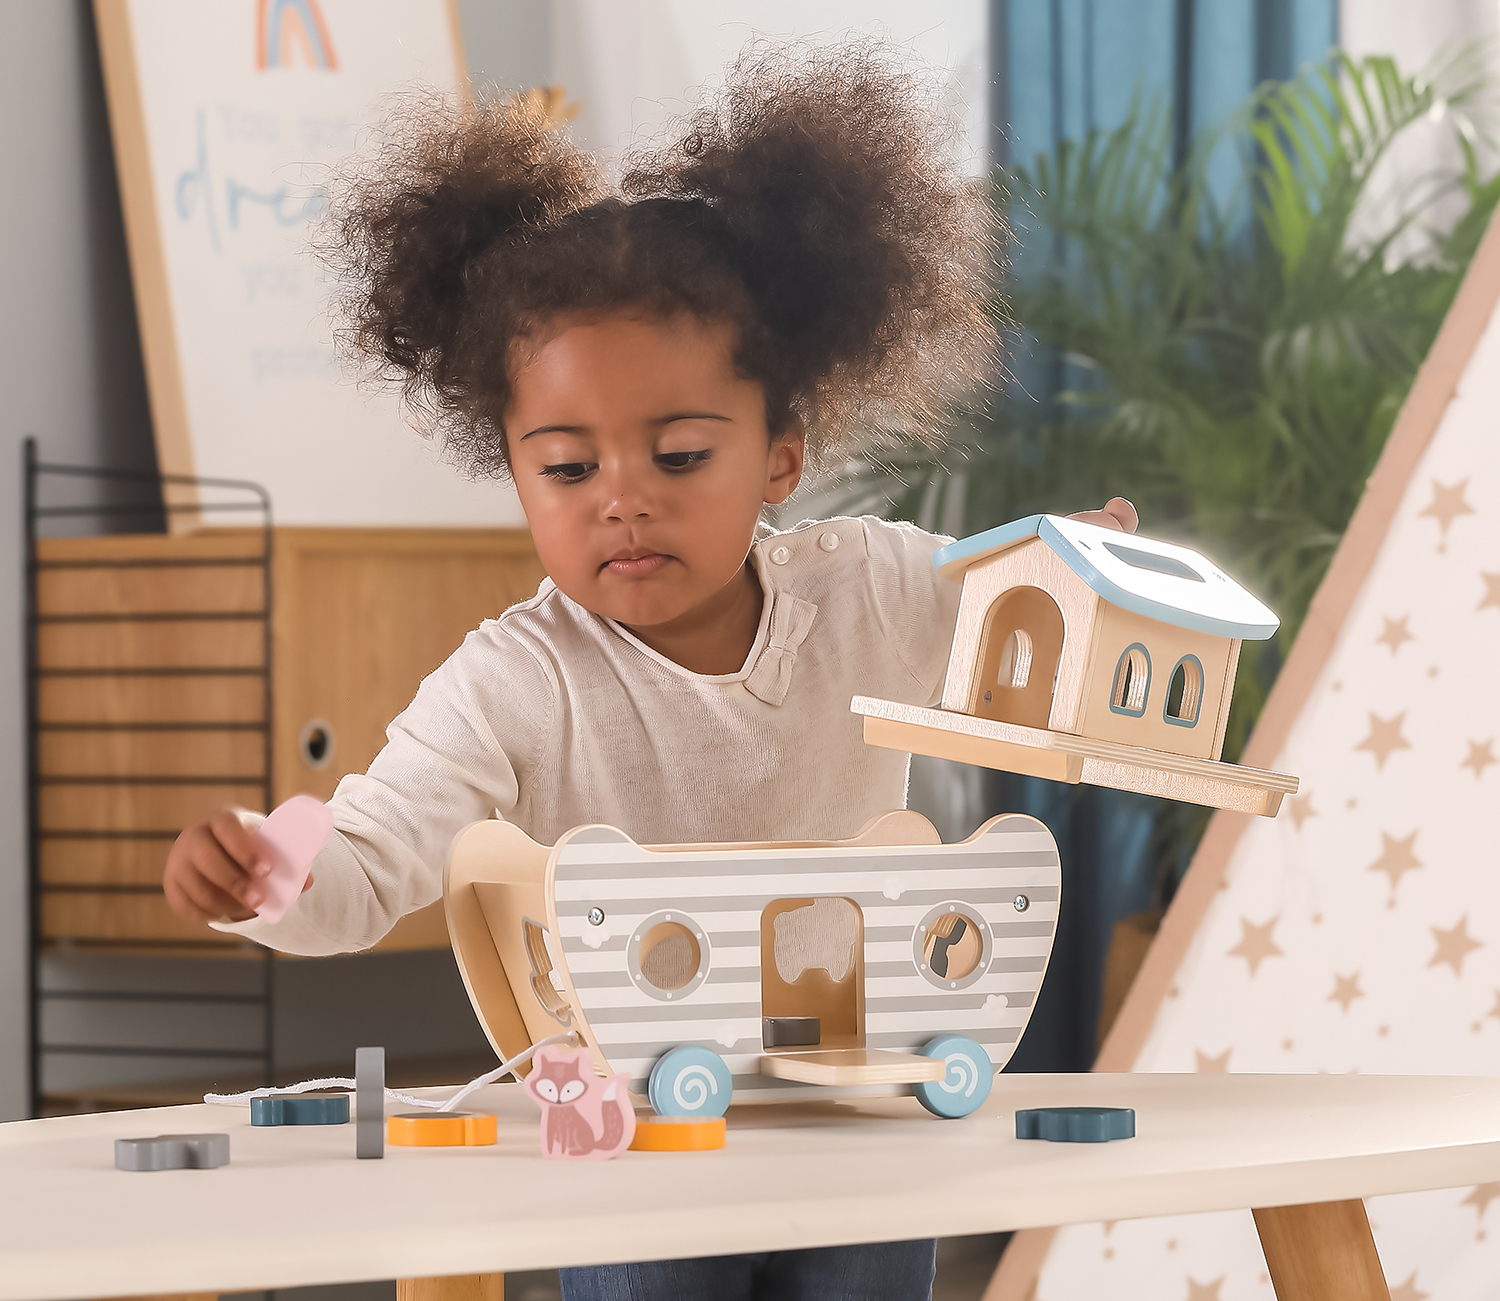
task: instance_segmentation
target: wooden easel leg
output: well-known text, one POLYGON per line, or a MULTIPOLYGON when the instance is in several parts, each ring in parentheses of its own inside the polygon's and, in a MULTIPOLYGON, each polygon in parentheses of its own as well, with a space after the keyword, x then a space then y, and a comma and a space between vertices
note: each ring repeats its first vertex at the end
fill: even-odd
POLYGON ((504 1301, 503 1274, 492 1274, 457 1276, 421 1279, 405 1279, 397 1281, 397 1301, 504 1301))
POLYGON ((1357 1200, 1255 1209, 1253 1215, 1278 1301, 1390 1301, 1390 1295, 1370 1230, 1363 1201, 1357 1200))

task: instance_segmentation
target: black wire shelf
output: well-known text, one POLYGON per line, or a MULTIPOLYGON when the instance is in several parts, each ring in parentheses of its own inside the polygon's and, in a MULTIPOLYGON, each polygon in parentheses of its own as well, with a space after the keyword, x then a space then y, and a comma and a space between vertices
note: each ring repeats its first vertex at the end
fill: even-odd
POLYGON ((43 793, 50 790, 114 790, 125 801, 134 790, 256 788, 265 809, 271 807, 272 682, 270 673, 273 540, 269 497, 259 485, 244 481, 43 462, 30 437, 23 444, 26 541, 25 612, 27 689, 29 1078, 30 1112, 36 1116, 54 1091, 44 1089, 44 1064, 50 1057, 256 1063, 265 1084, 274 1078, 274 965, 271 954, 242 940, 143 935, 99 937, 50 933, 43 911, 43 901, 89 900, 163 899, 160 880, 95 882, 86 865, 70 866, 69 854, 103 848, 171 844, 181 827, 76 827, 43 820, 43 793), (261 756, 259 771, 240 773, 82 773, 54 770, 41 742, 44 735, 257 734, 261 756), (254 1046, 156 1042, 91 1042, 72 1033, 56 1039, 44 1034, 42 1009, 93 1004, 118 1008, 125 1005, 256 1007, 262 1012, 254 1046), (121 663, 96 666, 47 662, 61 638, 86 636, 92 628, 181 628, 193 624, 258 628, 256 663, 131 664, 127 653, 111 652, 121 663), (255 990, 174 989, 87 986, 48 987, 42 959, 88 956, 111 962, 161 955, 224 960, 252 957, 262 969, 255 990), (148 702, 129 707, 141 717, 90 717, 84 711, 96 697, 86 694, 67 710, 56 709, 53 694, 70 682, 133 681, 246 680, 257 697, 256 717, 179 717, 191 710, 178 699, 165 700, 157 717, 148 702), (212 588, 211 571, 261 573, 249 592, 221 594, 205 603, 228 608, 182 608, 178 599, 156 600, 154 609, 98 609, 99 597, 73 601, 84 609, 46 609, 70 573, 98 572, 100 584, 131 571, 201 571, 212 588), (134 554, 72 555, 71 538, 88 539, 121 527, 158 528, 164 520, 171 529, 229 526, 223 554, 159 554, 134 554), (67 712, 66 718, 42 718, 42 683, 48 683, 48 713, 67 712), (125 497, 79 503, 80 490, 125 497), (44 554, 51 542, 69 540, 62 554, 44 554))

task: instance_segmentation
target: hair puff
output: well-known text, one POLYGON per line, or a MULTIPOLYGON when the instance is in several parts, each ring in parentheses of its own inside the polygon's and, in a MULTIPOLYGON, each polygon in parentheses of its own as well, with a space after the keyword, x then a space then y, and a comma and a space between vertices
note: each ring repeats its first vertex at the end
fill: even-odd
POLYGON ((462 110, 431 98, 406 101, 388 123, 381 148, 337 181, 321 249, 337 285, 342 341, 378 374, 398 381, 425 425, 441 433, 450 456, 476 475, 506 472, 504 416, 517 344, 544 332, 559 313, 629 309, 731 320, 737 328, 736 366, 763 385, 772 433, 801 421, 815 462, 847 454, 877 435, 937 438, 946 398, 983 380, 994 357, 996 332, 986 313, 984 276, 995 255, 995 229, 979 190, 952 165, 953 127, 921 79, 886 46, 863 40, 824 48, 752 45, 728 71, 721 89, 656 140, 627 154, 618 195, 605 190, 595 160, 571 144, 535 100, 490 101, 462 110))
POLYGON ((797 412, 824 451, 845 450, 874 431, 935 436, 944 394, 982 381, 994 348, 994 329, 984 310, 983 272, 994 254, 993 226, 973 187, 951 166, 955 124, 931 106, 936 95, 890 47, 866 41, 818 48, 751 46, 728 72, 720 95, 675 125, 673 144, 632 154, 621 186, 627 195, 702 199, 720 214, 730 233, 739 268, 767 329, 786 344, 785 367, 796 375, 797 412))

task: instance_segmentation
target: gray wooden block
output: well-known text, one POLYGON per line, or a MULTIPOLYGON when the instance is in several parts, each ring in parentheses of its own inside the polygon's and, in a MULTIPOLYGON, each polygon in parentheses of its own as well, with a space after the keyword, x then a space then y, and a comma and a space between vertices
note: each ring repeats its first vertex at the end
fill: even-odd
POLYGON ((815 1046, 820 1043, 821 1019, 815 1016, 766 1016, 762 1018, 763 1036, 764 1048, 796 1046, 815 1046))
POLYGON ((357 1049, 355 1064, 357 1118, 356 1123, 356 1154, 359 1159, 383 1159, 385 1144, 384 1090, 385 1086, 385 1051, 383 1047, 363 1047, 357 1049))
POLYGON ((210 1169, 228 1164, 230 1159, 229 1136, 223 1133, 165 1135, 145 1138, 115 1140, 115 1167, 128 1171, 151 1171, 169 1169, 210 1169))

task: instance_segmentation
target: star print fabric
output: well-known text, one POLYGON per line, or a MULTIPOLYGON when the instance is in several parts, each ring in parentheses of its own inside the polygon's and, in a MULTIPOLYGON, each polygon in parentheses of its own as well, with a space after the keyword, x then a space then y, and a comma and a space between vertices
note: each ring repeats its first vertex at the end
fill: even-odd
MULTIPOLYGON (((1500 319, 1498 312, 1482 336, 1435 434, 1415 466, 1377 555, 1282 751, 1269 766, 1301 776, 1302 788, 1275 820, 1251 820, 1159 1010, 1135 1068, 1142 1071, 1317 1072, 1500 1074, 1500 878, 1493 849, 1500 838, 1500 444, 1493 431, 1500 406, 1500 319)), ((1249 1211, 1064 1228, 1054 1238, 1037 1283, 1036 1301, 1105 1295, 1122 1301, 1272 1301, 1273 1294, 1249 1211)), ((1500 1184, 1370 1199, 1368 1210, 1394 1301, 1475 1301, 1495 1297, 1500 1261, 1500 1184)), ((1317 636, 1316 609, 1306 625, 1317 636)))

